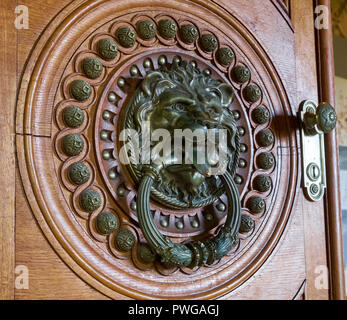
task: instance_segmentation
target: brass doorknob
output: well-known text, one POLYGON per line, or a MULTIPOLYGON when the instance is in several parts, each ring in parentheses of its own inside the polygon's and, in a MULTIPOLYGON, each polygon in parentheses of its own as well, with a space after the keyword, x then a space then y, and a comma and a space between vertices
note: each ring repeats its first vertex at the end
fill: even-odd
POLYGON ((312 108, 308 108, 304 116, 304 128, 307 134, 312 135, 318 134, 320 131, 324 133, 328 133, 332 131, 335 127, 337 122, 337 117, 335 109, 331 105, 327 103, 320 103, 316 110, 312 108))

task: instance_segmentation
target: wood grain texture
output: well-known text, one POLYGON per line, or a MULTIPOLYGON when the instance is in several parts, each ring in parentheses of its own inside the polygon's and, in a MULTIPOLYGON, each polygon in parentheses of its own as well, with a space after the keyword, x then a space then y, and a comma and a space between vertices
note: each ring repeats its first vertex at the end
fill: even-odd
MULTIPOLYGON (((338 300, 344 300, 346 296, 343 247, 340 191, 337 132, 337 129, 325 135, 325 155, 328 160, 326 165, 327 183, 327 188, 325 196, 326 211, 326 215, 329 241, 328 241, 331 290, 331 298, 338 300)), ((334 81, 335 77, 334 64, 332 23, 330 17, 328 29, 316 30, 318 42, 318 54, 317 58, 319 69, 318 77, 319 89, 319 95, 320 101, 327 102, 334 106, 335 104, 335 90, 334 81)), ((323 5, 329 8, 329 12, 331 12, 331 5, 330 0, 318 0, 316 5, 323 5)))
POLYGON ((60 258, 49 244, 42 232, 33 216, 27 201, 18 175, 16 182, 17 187, 16 206, 16 266, 23 265, 27 267, 29 272, 29 289, 15 289, 15 300, 37 299, 70 300, 82 300, 89 299, 93 300, 106 299, 108 298, 101 294, 78 277, 60 258))
MULTIPOLYGON (((316 63, 314 58, 315 54, 314 24, 313 15, 309 15, 308 12, 313 12, 313 4, 309 1, 292 1, 292 18, 295 29, 301 31, 296 33, 296 59, 297 81, 297 100, 295 104, 297 108, 303 100, 312 99, 318 101, 317 85, 316 83, 317 75, 316 63)), ((314 203, 309 201, 301 193, 302 201, 302 205, 301 210, 304 215, 305 237, 306 276, 305 299, 329 299, 329 289, 316 289, 315 282, 317 275, 315 271, 318 266, 327 266, 326 239, 324 213, 324 205, 323 201, 314 203)))
MULTIPOLYGON (((123 294, 138 298, 160 298, 156 292, 161 291, 161 298, 170 297, 214 298, 219 297, 240 285, 259 269, 266 266, 264 262, 273 254, 279 241, 287 241, 284 236, 295 193, 297 177, 297 160, 295 133, 291 131, 288 116, 292 111, 289 105, 288 97, 279 77, 264 51, 263 47, 258 44, 244 26, 211 3, 196 1, 187 2, 182 0, 181 4, 196 15, 208 17, 211 11, 219 18, 210 22, 225 30, 224 34, 242 42, 239 46, 246 49, 262 78, 272 102, 280 116, 276 119, 279 130, 277 134, 283 148, 290 147, 294 149, 281 158, 281 165, 287 169, 282 170, 280 188, 275 204, 271 208, 272 213, 268 218, 264 232, 259 236, 256 244, 247 250, 242 257, 233 264, 228 262, 229 268, 220 268, 218 277, 213 277, 216 289, 211 287, 211 282, 207 279, 199 279, 199 273, 192 286, 176 285, 180 282, 191 280, 193 276, 175 275, 170 278, 170 286, 159 277, 149 276, 140 280, 136 278, 136 271, 128 264, 121 265, 107 256, 87 237, 87 233, 80 231, 71 211, 60 190, 56 177, 52 174, 54 167, 51 162, 51 141, 41 136, 49 137, 52 114, 52 92, 57 84, 58 74, 65 65, 60 62, 68 58, 67 53, 76 49, 77 44, 73 37, 80 38, 81 29, 71 29, 75 34, 70 33, 65 43, 57 42, 54 37, 65 37, 60 32, 71 32, 66 28, 57 28, 48 45, 43 42, 38 43, 38 49, 42 45, 42 53, 37 53, 37 48, 33 52, 33 56, 39 56, 37 67, 34 59, 29 61, 27 71, 29 83, 24 82, 24 91, 27 85, 31 95, 19 101, 19 115, 25 114, 25 133, 39 135, 40 137, 27 136, 18 145, 25 150, 25 159, 20 155, 20 168, 27 195, 35 215, 50 241, 59 241, 64 248, 89 275, 86 280, 91 281, 95 278, 101 279, 99 286, 106 286, 123 294), (39 64, 46 62, 49 57, 48 53, 55 47, 56 60, 39 68, 39 64), (236 28, 243 37, 235 38, 235 33, 231 33, 231 27, 236 28), (68 41, 73 41, 72 45, 68 45, 68 41), (35 209, 38 203, 40 210, 35 209), (62 55, 60 60, 57 55, 62 55), (46 225, 50 228, 47 232, 46 225), (56 63, 58 68, 53 67, 56 63)), ((93 6, 93 16, 82 20, 86 27, 82 29, 85 35, 93 26, 93 20, 109 19, 106 15, 110 3, 106 1, 97 3, 85 2, 84 10, 87 15, 93 6)), ((133 9, 136 2, 119 2, 119 12, 127 12, 133 9)), ((290 299, 304 280, 302 278, 290 283, 291 290, 290 299)), ((287 81, 293 78, 295 71, 293 67, 282 77, 287 81)), ((289 39, 288 45, 292 44, 293 33, 284 22, 289 39)), ((289 260, 298 260, 298 255, 288 255, 289 260)), ((269 3, 271 9, 278 19, 278 11, 269 3)), ((72 23, 76 17, 70 14, 68 22, 72 23)), ((249 18, 244 10, 241 21, 249 18)), ((161 6, 159 2, 151 1, 153 6, 161 6)), ((270 45, 271 39, 267 37, 265 45, 270 45)), ((276 62, 283 65, 279 57, 276 62)), ((292 67, 295 61, 292 54, 292 67)), ((269 23, 265 26, 274 28, 269 23)))
MULTIPOLYGON (((18 100, 18 110, 16 123, 18 159, 22 180, 16 182, 17 202, 16 263, 28 265, 30 274, 30 290, 16 290, 15 297, 19 299, 37 299, 56 298, 60 299, 149 298, 181 297, 186 288, 175 284, 167 285, 173 280, 162 279, 152 273, 146 273, 142 280, 138 282, 137 271, 129 264, 118 264, 110 254, 93 240, 81 226, 84 222, 72 214, 55 172, 54 155, 52 149, 52 112, 55 90, 73 51, 78 49, 78 42, 87 37, 95 26, 100 26, 117 13, 134 11, 136 1, 117 1, 117 11, 114 5, 107 8, 108 1, 37 1, 25 0, 21 3, 29 6, 31 14, 30 29, 18 35, 18 75, 23 71, 22 90, 18 100), (35 67, 49 58, 52 53, 56 58, 43 75, 35 67), (36 86, 43 89, 34 102, 28 100, 27 87, 34 92, 36 86), (70 42, 65 51, 49 50, 70 42), (74 20, 74 14, 78 13, 80 4, 85 12, 74 20), (148 278, 159 283, 156 289, 148 278), (98 4, 106 6, 103 10, 98 10, 98 4), (54 18, 55 22, 45 27, 54 18), (79 20, 78 27, 72 24, 79 20), (31 58, 26 61, 30 52, 31 58), (30 109, 34 105, 39 107, 30 109)), ((237 0, 231 1, 223 0, 219 1, 181 0, 183 11, 208 19, 226 34, 241 34, 244 39, 238 46, 248 54, 261 75, 261 79, 269 88, 272 103, 278 108, 277 126, 282 148, 278 151, 284 168, 278 193, 266 222, 266 232, 259 234, 257 241, 239 260, 230 264, 216 276, 210 278, 207 283, 221 286, 215 290, 206 291, 206 281, 190 281, 189 293, 192 298, 248 299, 312 299, 329 299, 328 290, 317 290, 314 286, 316 265, 327 265, 325 245, 324 203, 312 204, 304 199, 300 188, 299 135, 296 114, 301 99, 317 99, 316 73, 312 14, 313 10, 311 1, 291 2, 290 19, 271 1, 262 2, 237 0)), ((150 8, 170 6, 167 2, 144 0, 140 2, 150 8)), ((183 276, 173 275, 174 282, 183 283, 183 276)), ((48 66, 42 63, 43 70, 48 66)))
POLYGON ((0 178, 1 176, 0 190, 2 205, 0 213, 0 299, 14 299, 14 267, 15 245, 14 233, 15 223, 15 156, 14 115, 16 100, 16 79, 17 31, 14 25, 14 11, 16 2, 9 0, 2 0, 0 6, 0 23, 2 30, 0 34, 0 66, 2 73, 0 89, 1 108, 0 117, 0 164, 0 178))

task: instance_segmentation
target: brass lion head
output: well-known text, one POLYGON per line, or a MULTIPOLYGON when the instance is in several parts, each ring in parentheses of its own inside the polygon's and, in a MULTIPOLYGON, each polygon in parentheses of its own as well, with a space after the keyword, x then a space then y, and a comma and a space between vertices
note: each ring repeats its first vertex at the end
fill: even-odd
MULTIPOLYGON (((204 73, 194 64, 174 59, 173 63, 165 66, 159 70, 148 73, 143 80, 128 104, 125 122, 127 128, 135 129, 142 138, 140 145, 142 151, 147 143, 152 152, 159 142, 154 142, 144 138, 143 123, 149 124, 149 130, 151 134, 158 130, 165 130, 170 133, 172 150, 159 165, 159 178, 155 186, 155 199, 172 207, 197 207, 208 204, 214 201, 217 194, 222 187, 218 176, 210 176, 209 171, 215 164, 206 156, 205 161, 198 162, 196 157, 198 151, 193 140, 193 157, 189 163, 178 163, 174 142, 175 132, 186 129, 207 135, 208 130, 214 131, 218 139, 218 133, 222 128, 227 134, 227 162, 226 169, 234 175, 238 158, 239 141, 237 127, 232 113, 229 109, 233 99, 234 91, 230 85, 219 81, 204 73)), ((185 159, 186 145, 183 140, 182 151, 182 159, 185 159)), ((141 171, 142 165, 138 164, 134 170, 135 174, 141 171)))

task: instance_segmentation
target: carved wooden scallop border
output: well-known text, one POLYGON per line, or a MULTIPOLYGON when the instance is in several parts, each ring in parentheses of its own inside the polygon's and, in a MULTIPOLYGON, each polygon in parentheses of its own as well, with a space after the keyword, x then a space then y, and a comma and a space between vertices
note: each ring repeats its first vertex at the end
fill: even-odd
MULTIPOLYGON (((274 208, 272 199, 267 211, 266 222, 256 246, 249 244, 241 256, 237 256, 220 267, 206 272, 178 278, 173 275, 168 286, 168 280, 150 276, 142 277, 131 272, 131 268, 114 261, 102 248, 90 241, 89 235, 79 227, 84 222, 72 214, 68 204, 63 200, 57 177, 51 173, 55 171, 52 159, 52 142, 49 129, 53 108, 52 93, 64 71, 62 65, 67 63, 66 57, 75 51, 84 37, 73 32, 63 48, 59 48, 60 40, 68 30, 62 27, 77 22, 86 29, 90 26, 100 26, 114 15, 114 2, 108 1, 78 1, 66 8, 47 29, 33 52, 25 74, 31 79, 22 83, 17 112, 17 124, 20 128, 23 118, 25 131, 29 135, 18 141, 18 153, 21 175, 28 198, 37 219, 48 238, 65 261, 83 278, 104 293, 112 297, 117 297, 122 294, 135 298, 177 298, 181 297, 196 298, 216 298, 228 292, 239 285, 255 272, 268 257, 283 232, 292 204, 296 182, 296 155, 292 154, 289 158, 279 153, 277 166, 289 170, 277 177, 276 187, 282 196, 280 200, 281 205, 274 208), (202 289, 198 294, 190 287, 186 287, 184 281, 193 281, 202 289), (216 287, 210 288, 209 277, 218 275, 216 287), (53 54, 55 58, 52 64, 45 64, 53 54), (46 79, 39 82, 35 79, 46 79), (56 66, 57 61, 62 64, 56 66)), ((286 96, 276 72, 262 49, 247 31, 231 16, 227 15, 212 3, 203 1, 180 1, 180 6, 184 6, 188 14, 192 14, 196 17, 204 18, 213 26, 217 15, 219 27, 224 25, 224 30, 229 30, 229 37, 233 39, 236 29, 242 36, 237 39, 240 48, 247 48, 247 54, 257 67, 257 71, 261 74, 260 83, 266 87, 276 114, 285 115, 284 119, 276 121, 276 128, 283 126, 288 128, 288 118, 291 114, 286 96)), ((143 10, 137 1, 118 1, 116 12, 120 15, 136 8, 143 10)), ((276 135, 282 147, 295 147, 296 143, 295 136, 275 130, 276 135)), ((170 11, 175 11, 168 3, 166 8, 160 1, 148 1, 149 5, 170 11)), ((98 183, 102 183, 98 177, 94 177, 98 183)))

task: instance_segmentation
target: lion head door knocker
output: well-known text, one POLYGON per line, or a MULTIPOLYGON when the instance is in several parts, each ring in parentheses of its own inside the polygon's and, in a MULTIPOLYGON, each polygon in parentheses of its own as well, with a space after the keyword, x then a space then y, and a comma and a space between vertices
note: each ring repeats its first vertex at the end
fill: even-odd
POLYGON ((195 63, 190 63, 177 57, 173 61, 157 70, 148 72, 127 103, 122 120, 122 132, 132 133, 123 142, 121 155, 133 180, 139 185, 137 201, 137 215, 142 232, 152 250, 161 257, 161 261, 170 265, 192 268, 199 266, 210 265, 224 256, 237 244, 239 227, 241 222, 241 206, 239 193, 233 178, 239 161, 240 144, 239 135, 233 114, 229 109, 234 93, 233 88, 229 85, 216 80, 199 70, 195 63), (169 238, 160 233, 154 222, 150 205, 150 199, 164 207, 172 209, 202 208, 216 201, 226 191, 229 204, 226 222, 214 238, 201 241, 176 244, 169 238), (188 136, 185 132, 199 133, 203 137, 214 137, 212 149, 207 146, 212 140, 204 139, 206 148, 202 149, 194 135, 188 136), (167 133, 166 145, 168 149, 162 148, 165 139, 152 139, 157 132, 167 133), (181 136, 180 145, 176 133, 183 133, 181 136), (224 141, 220 132, 225 132, 224 141), (131 140, 131 135, 139 138, 131 140), (221 157, 224 149, 225 159, 221 157), (192 147, 188 153, 187 146, 192 147))

